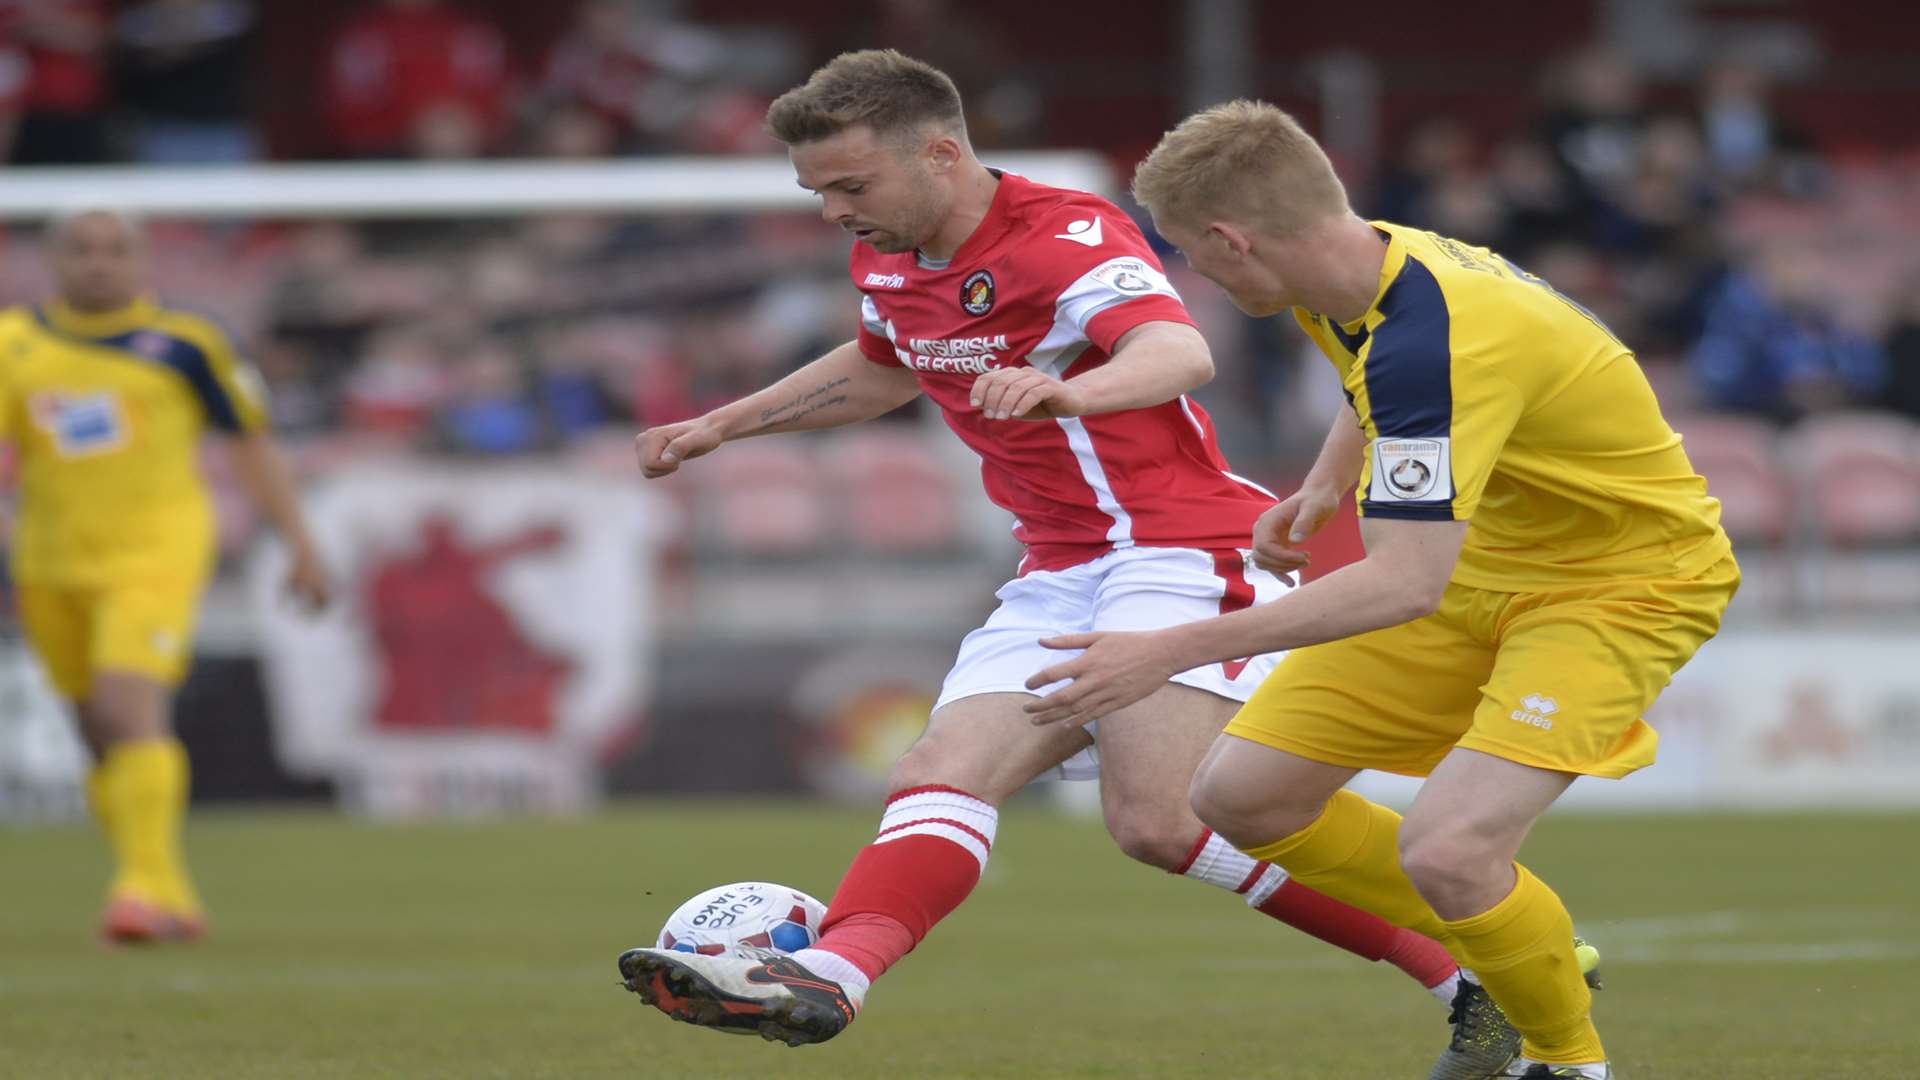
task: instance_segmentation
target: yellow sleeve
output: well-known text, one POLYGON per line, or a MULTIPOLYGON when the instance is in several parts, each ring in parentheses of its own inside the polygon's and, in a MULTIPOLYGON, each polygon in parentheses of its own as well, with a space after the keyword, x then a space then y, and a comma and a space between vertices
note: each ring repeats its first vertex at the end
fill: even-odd
POLYGON ((202 318, 176 315, 175 325, 169 328, 174 336, 191 347, 183 351, 183 370, 201 403, 210 425, 228 435, 266 431, 270 425, 264 384, 253 367, 237 355, 225 333, 215 324, 202 318))
POLYGON ((13 438, 14 390, 14 366, 25 349, 21 336, 23 312, 18 308, 0 309, 0 441, 13 438))
POLYGON ((1362 418, 1370 442, 1360 484, 1360 512, 1367 517, 1424 520, 1468 520, 1476 509, 1489 478, 1522 411, 1524 396, 1516 385, 1465 356, 1454 355, 1452 317, 1443 293, 1426 267, 1411 258, 1380 307, 1384 317, 1367 342, 1361 360, 1367 406, 1362 418))

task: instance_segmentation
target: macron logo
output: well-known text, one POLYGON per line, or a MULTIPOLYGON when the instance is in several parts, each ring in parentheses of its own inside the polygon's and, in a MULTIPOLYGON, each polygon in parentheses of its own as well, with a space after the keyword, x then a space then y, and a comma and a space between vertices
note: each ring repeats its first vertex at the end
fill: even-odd
POLYGON ((865 277, 864 287, 901 288, 906 287, 906 280, 903 274, 888 274, 870 273, 865 277))
POLYGON ((1070 222, 1065 233, 1055 234, 1054 238, 1068 240, 1092 248, 1100 246, 1103 240, 1101 219, 1095 218, 1070 222))

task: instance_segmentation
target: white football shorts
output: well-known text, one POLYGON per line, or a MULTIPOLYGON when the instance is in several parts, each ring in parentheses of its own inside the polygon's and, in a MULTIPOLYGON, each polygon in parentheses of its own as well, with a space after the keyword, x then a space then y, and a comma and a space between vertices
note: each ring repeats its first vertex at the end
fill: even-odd
MULTIPOLYGON (((1076 655, 1039 646, 1039 639, 1073 632, 1153 630, 1223 614, 1276 599, 1291 586, 1253 564, 1249 552, 1138 546, 1118 549, 1088 563, 1058 571, 1036 571, 1008 582, 995 594, 1001 603, 984 625, 965 636, 953 667, 946 677, 934 711, 960 698, 989 693, 1027 693, 1026 680, 1038 671, 1076 655)), ((1170 680, 1240 702, 1246 701, 1284 654, 1274 653, 1223 663, 1214 663, 1177 674, 1170 680)), ((1097 742, 1069 759, 1043 778, 1092 779, 1100 774, 1097 742)), ((1043 687, 1042 695, 1066 684, 1043 687)), ((1097 740, 1097 722, 1087 727, 1097 740)))

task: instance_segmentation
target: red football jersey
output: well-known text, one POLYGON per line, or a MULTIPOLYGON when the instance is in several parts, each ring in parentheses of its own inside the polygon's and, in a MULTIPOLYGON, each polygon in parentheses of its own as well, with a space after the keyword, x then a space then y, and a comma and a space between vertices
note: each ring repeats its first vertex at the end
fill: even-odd
POLYGON ((945 265, 932 263, 916 253, 884 254, 856 242, 850 262, 851 276, 864 295, 859 347, 872 362, 910 368, 958 436, 980 456, 986 494, 1018 519, 1014 535, 1028 546, 1020 571, 1064 569, 1118 548, 1139 545, 1216 549, 1248 547, 1254 520, 1274 501, 1271 494, 1230 472, 1205 411, 1185 396, 1148 408, 1044 421, 989 420, 969 402, 971 386, 980 374, 1003 367, 1029 366, 1064 380, 1107 362, 1117 339, 1143 322, 1193 322, 1140 231, 1116 206, 1096 196, 1004 174, 986 218, 945 265))

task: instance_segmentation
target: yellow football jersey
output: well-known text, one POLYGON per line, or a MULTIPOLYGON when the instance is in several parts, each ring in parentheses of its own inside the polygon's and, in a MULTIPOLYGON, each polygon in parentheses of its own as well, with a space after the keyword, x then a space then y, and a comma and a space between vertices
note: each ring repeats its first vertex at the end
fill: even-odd
POLYGON ((204 318, 141 300, 118 312, 85 315, 59 303, 0 311, 0 429, 18 448, 20 498, 13 553, 14 576, 21 582, 80 585, 197 580, 208 572, 215 547, 212 502, 198 468, 198 443, 207 427, 230 433, 258 431, 266 426, 265 402, 256 377, 237 359, 224 334, 204 318))
POLYGON ((1374 304, 1361 319, 1343 325, 1298 308, 1295 317, 1333 362, 1370 442, 1358 490, 1363 517, 1472 521, 1453 579, 1461 585, 1504 592, 1536 592, 1600 579, 1693 577, 1732 550, 1719 522, 1719 506, 1691 465, 1633 354, 1587 311, 1498 254, 1424 231, 1374 222, 1388 245, 1374 304))

